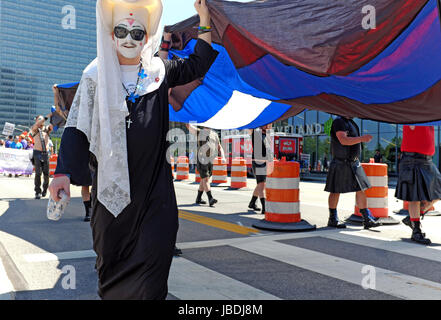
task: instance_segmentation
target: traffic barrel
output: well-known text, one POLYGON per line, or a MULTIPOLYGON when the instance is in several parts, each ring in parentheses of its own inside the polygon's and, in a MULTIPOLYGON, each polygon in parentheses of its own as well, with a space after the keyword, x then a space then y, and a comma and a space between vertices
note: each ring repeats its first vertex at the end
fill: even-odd
POLYGON ((236 189, 244 188, 247 187, 247 169, 246 160, 241 157, 237 157, 232 159, 231 174, 231 178, 230 187, 236 189))
POLYGON ((282 160, 274 162, 272 167, 268 174, 266 181, 266 192, 265 219, 255 222, 253 226, 261 229, 281 231, 308 231, 316 229, 316 225, 312 225, 301 218, 300 209, 300 191, 299 187, 300 183, 300 165, 298 162, 288 161, 283 157, 282 160))
POLYGON ((184 156, 180 156, 178 157, 177 166, 177 175, 176 179, 179 180, 185 180, 189 179, 189 161, 188 157, 184 156))
MULTIPOLYGON (((365 172, 371 186, 371 188, 365 190, 368 208, 370 211, 373 217, 377 218, 377 222, 387 225, 399 224, 400 222, 392 217, 389 216, 388 199, 388 168, 387 164, 381 163, 374 163, 373 159, 371 159, 370 163, 363 163, 361 164, 365 172)), ((354 214, 347 219, 347 221, 363 224, 363 219, 359 207, 355 203, 354 214)))
POLYGON ((213 166, 212 183, 215 184, 219 184, 226 183, 228 182, 227 177, 227 165, 226 160, 221 157, 217 157, 214 159, 213 166))
POLYGON ((58 155, 56 154, 54 154, 50 156, 49 163, 49 175, 52 176, 54 175, 56 170, 57 164, 58 155))
MULTIPOLYGON (((409 211, 408 210, 409 206, 409 202, 407 201, 403 201, 403 208, 399 210, 394 211, 394 213, 402 215, 409 215, 409 211)), ((441 212, 437 211, 433 205, 425 215, 426 216, 440 216, 441 214, 441 212)))
POLYGON ((196 183, 200 183, 201 179, 198 169, 196 167, 195 172, 195 181, 196 183))

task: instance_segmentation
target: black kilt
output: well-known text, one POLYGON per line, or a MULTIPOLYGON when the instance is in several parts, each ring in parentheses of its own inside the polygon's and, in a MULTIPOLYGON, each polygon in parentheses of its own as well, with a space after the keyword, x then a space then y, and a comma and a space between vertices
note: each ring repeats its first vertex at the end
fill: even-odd
POLYGON ((266 182, 266 177, 267 177, 266 173, 267 171, 266 166, 266 162, 261 163, 257 163, 254 161, 252 161, 252 165, 253 173, 256 179, 256 181, 258 184, 264 182, 266 182))
POLYGON ((371 186, 365 173, 359 161, 357 160, 354 161, 348 160, 333 159, 330 164, 329 170, 327 176, 325 191, 332 193, 344 193, 355 192, 365 190, 370 188, 371 186))
POLYGON ((432 161, 431 157, 429 157, 419 154, 410 155, 404 154, 399 166, 399 175, 395 194, 395 198, 406 201, 420 201, 424 200, 429 201, 441 199, 441 175, 438 169, 432 161))

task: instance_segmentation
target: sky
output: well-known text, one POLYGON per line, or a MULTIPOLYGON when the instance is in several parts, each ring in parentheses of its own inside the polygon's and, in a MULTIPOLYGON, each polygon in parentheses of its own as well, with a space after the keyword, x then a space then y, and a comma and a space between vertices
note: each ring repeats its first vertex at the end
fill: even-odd
MULTIPOLYGON (((162 0, 164 8, 163 15, 163 25, 171 25, 186 19, 198 13, 196 12, 194 6, 195 0, 162 0)), ((248 2, 251 0, 235 0, 241 2, 248 2)))

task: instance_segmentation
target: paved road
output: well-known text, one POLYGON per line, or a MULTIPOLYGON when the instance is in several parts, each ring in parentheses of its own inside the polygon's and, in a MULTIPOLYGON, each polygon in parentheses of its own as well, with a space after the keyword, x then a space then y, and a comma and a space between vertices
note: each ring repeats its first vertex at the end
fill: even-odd
MULTIPOLYGON (((197 185, 191 182, 174 182, 180 211, 180 227, 178 235, 178 246, 184 253, 173 260, 169 281, 169 299, 200 300, 346 299, 441 299, 441 216, 426 217, 423 221, 424 230, 434 243, 426 247, 408 241, 410 229, 403 225, 383 226, 370 232, 354 224, 343 230, 327 229, 327 194, 323 191, 323 183, 301 182, 301 217, 318 228, 313 232, 291 233, 257 230, 252 224, 264 216, 247 211, 247 207, 255 182, 249 179, 249 187, 242 190, 229 190, 227 185, 213 187, 213 195, 220 201, 214 208, 194 205, 197 185)), ((84 212, 79 188, 72 188, 73 198, 63 218, 57 222, 47 220, 45 214, 47 199, 33 200, 32 178, 9 178, 0 176, 0 299, 34 300, 47 299, 98 299, 96 292, 97 277, 94 269, 95 257, 92 247, 90 225, 82 221, 84 212)), ((354 206, 354 195, 344 195, 341 200, 340 215, 345 218, 351 214, 354 206)), ((394 190, 389 189, 389 205, 391 217, 398 219, 403 217, 391 213, 403 205, 392 197, 394 190)))

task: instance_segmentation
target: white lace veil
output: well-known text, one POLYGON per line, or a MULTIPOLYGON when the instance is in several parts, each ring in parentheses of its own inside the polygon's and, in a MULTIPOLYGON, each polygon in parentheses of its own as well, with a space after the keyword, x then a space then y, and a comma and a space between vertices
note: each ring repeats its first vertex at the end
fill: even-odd
MULTIPOLYGON (((81 111, 81 109, 91 108, 87 104, 77 100, 78 108, 76 116, 71 117, 77 121, 70 121, 71 125, 86 133, 90 144, 90 151, 94 153, 98 162, 98 185, 97 198, 116 218, 130 202, 130 190, 126 136, 126 118, 128 111, 125 99, 126 93, 122 85, 120 67, 114 43, 112 39, 113 23, 113 10, 124 10, 134 15, 125 17, 141 19, 145 16, 147 21, 140 21, 146 28, 148 36, 148 41, 142 52, 142 65, 150 80, 145 85, 144 94, 155 90, 160 86, 165 72, 163 62, 153 57, 159 45, 161 38, 162 30, 159 26, 162 14, 162 5, 161 0, 97 0, 96 12, 97 16, 97 58, 94 62, 95 68, 85 68, 95 70, 96 91, 94 95, 93 110, 81 111), (78 115, 85 114, 93 118, 82 117, 78 115)), ((88 94, 82 91, 81 95, 88 94)), ((86 87, 84 90, 89 91, 86 87)))

